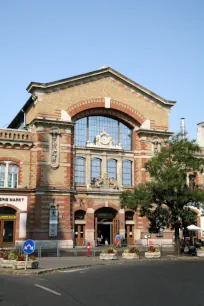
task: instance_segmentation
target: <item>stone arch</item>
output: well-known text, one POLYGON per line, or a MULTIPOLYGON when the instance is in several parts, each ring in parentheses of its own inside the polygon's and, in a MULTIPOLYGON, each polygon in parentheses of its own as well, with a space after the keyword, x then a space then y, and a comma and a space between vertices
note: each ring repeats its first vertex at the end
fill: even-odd
POLYGON ((130 106, 119 101, 113 100, 112 101, 112 98, 110 103, 111 107, 109 108, 105 108, 105 100, 102 98, 95 98, 97 99, 93 99, 82 101, 81 101, 71 106, 66 110, 67 112, 71 117, 74 122, 78 119, 91 115, 107 115, 107 116, 119 119, 125 122, 133 127, 137 125, 141 125, 146 119, 143 115, 130 106))
POLYGON ((82 207, 75 207, 73 211, 74 213, 74 214, 78 211, 82 211, 86 213, 86 208, 82 207))
POLYGON ((94 213, 98 210, 102 208, 111 208, 117 211, 118 213, 120 208, 116 205, 111 203, 109 204, 108 205, 108 206, 103 205, 105 204, 99 204, 94 207, 94 213))
POLYGON ((18 160, 18 159, 6 156, 4 157, 0 157, 0 161, 10 161, 18 165, 20 164, 20 160, 18 160))
POLYGON ((4 204, 6 203, 2 204, 4 203, 0 204, 0 209, 3 207, 7 207, 11 208, 16 212, 14 213, 18 213, 22 211, 16 206, 12 204, 6 204, 8 203, 4 204))

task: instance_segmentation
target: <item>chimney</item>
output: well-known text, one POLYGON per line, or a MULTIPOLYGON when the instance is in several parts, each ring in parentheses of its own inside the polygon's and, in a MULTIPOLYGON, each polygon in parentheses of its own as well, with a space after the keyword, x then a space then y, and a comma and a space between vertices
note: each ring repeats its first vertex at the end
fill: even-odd
POLYGON ((181 130, 181 134, 184 139, 185 137, 185 118, 181 118, 181 128, 180 126, 181 130))

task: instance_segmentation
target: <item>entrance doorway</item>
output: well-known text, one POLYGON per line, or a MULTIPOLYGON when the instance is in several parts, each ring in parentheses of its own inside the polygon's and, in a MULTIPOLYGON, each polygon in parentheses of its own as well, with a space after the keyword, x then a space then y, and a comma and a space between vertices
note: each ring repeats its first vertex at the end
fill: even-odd
POLYGON ((134 240, 134 212, 129 210, 125 212, 125 236, 127 243, 127 245, 134 245, 135 241, 134 240))
POLYGON ((105 244, 109 245, 113 243, 112 238, 112 222, 104 221, 99 221, 98 224, 98 234, 97 243, 100 244, 105 244))
POLYGON ((85 217, 85 212, 83 210, 79 210, 75 212, 74 230, 75 232, 75 245, 78 246, 83 246, 85 243, 85 222, 86 224, 85 217))
POLYGON ((0 210, 0 247, 6 247, 13 246, 15 243, 15 224, 16 214, 15 216, 16 211, 13 209, 9 207, 1 207, 0 210))
POLYGON ((111 208, 105 208, 105 207, 100 209, 95 212, 95 245, 111 245, 115 243, 115 237, 116 235, 119 231, 119 223, 117 211, 111 208))

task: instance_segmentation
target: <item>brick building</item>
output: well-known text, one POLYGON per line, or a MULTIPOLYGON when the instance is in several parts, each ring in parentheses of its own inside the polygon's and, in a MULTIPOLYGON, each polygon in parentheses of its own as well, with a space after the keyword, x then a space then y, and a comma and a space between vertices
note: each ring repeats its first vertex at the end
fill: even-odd
MULTIPOLYGON (((49 83, 41 83, 31 82, 27 88, 31 95, 23 107, 9 125, 7 129, 0 129, 0 246, 4 246, 22 242, 27 238, 33 239, 38 243, 45 243, 50 246, 55 243, 65 246, 82 245, 85 239, 95 244, 108 242, 112 243, 117 232, 127 239, 128 243, 141 242, 148 230, 148 221, 133 211, 120 208, 119 196, 124 189, 131 189, 139 183, 144 182, 148 179, 147 174, 144 169, 144 164, 153 154, 159 150, 162 144, 172 134, 168 129, 168 117, 171 108, 176 102, 164 99, 121 74, 111 68, 103 68, 96 71, 49 83)), ((163 239, 164 243, 171 240, 172 234, 169 230, 165 230, 162 238, 152 236, 153 239, 163 239)))

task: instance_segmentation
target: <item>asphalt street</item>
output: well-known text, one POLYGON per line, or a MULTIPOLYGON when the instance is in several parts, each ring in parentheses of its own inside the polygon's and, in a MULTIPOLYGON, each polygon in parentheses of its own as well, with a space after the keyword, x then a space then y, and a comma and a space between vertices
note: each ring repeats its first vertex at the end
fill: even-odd
POLYGON ((173 306, 204 306, 204 288, 203 284, 204 266, 204 262, 200 261, 161 261, 157 261, 130 263, 131 264, 98 267, 83 269, 74 269, 50 274, 35 276, 12 276, 0 275, 0 306, 39 306, 43 305, 76 306, 111 306, 115 305, 120 306, 130 306, 134 305, 141 306, 173 306))

